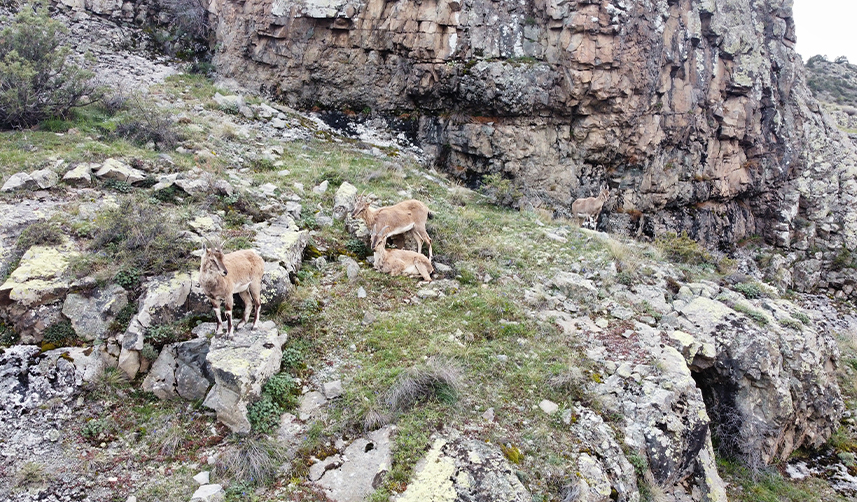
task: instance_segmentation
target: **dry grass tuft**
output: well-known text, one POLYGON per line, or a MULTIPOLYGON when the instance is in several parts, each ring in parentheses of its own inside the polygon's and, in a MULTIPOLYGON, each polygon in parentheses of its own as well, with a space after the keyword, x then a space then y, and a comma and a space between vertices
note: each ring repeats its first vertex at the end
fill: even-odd
POLYGON ((392 419, 391 415, 377 409, 373 408, 366 412, 363 422, 363 427, 364 431, 370 431, 377 430, 391 423, 392 419))
POLYGON ((455 363, 444 358, 432 357, 426 363, 425 367, 411 368, 403 373, 385 395, 384 402, 388 409, 394 412, 402 412, 409 409, 419 402, 435 398, 441 401, 448 402, 454 401, 461 388, 461 371, 455 363))
POLYGON ((269 483, 274 477, 280 467, 287 459, 286 452, 278 442, 272 439, 247 437, 238 439, 225 450, 216 463, 215 468, 218 475, 228 478, 235 482, 260 485, 269 483))

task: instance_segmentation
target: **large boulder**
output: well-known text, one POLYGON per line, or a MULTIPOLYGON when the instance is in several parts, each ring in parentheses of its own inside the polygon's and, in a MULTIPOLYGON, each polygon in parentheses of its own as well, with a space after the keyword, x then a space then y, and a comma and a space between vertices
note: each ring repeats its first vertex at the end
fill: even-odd
POLYGON ((0 188, 0 192, 10 192, 22 190, 32 190, 38 188, 38 183, 28 174, 23 172, 19 172, 8 178, 0 188))
POLYGON ((176 272, 168 275, 151 278, 144 285, 145 292, 138 301, 138 312, 131 320, 121 339, 121 352, 119 358, 119 367, 123 369, 132 380, 140 369, 140 352, 143 348, 144 340, 147 330, 155 325, 172 323, 185 314, 185 305, 191 290, 191 275, 183 272, 176 272))
POLYGON ((62 180, 66 183, 73 186, 90 186, 92 183, 92 171, 98 167, 96 164, 86 163, 80 163, 70 169, 63 175, 62 180))
POLYGON ((145 173, 122 162, 116 159, 108 158, 94 174, 99 178, 126 182, 130 184, 138 183, 144 180, 146 177, 145 173))
POLYGON ((391 466, 392 461, 390 436, 396 426, 386 426, 353 441, 342 454, 332 455, 310 467, 309 479, 324 488, 329 498, 337 502, 361 502, 379 486, 380 482, 391 466))
POLYGON ((307 230, 299 230, 292 219, 288 216, 284 216, 266 224, 257 229, 257 234, 255 240, 256 249, 266 262, 274 262, 281 266, 289 273, 294 273, 300 268, 304 250, 307 244, 309 236, 307 230))
POLYGON ((164 346, 157 359, 153 364, 142 385, 143 390, 153 393, 161 399, 169 399, 180 398, 192 401, 197 401, 205 398, 210 387, 214 380, 208 368, 208 364, 206 360, 210 346, 209 340, 203 337, 188 341, 171 344, 164 346))
POLYGON ((799 322, 797 318, 805 318, 799 308, 785 300, 762 299, 750 301, 739 294, 724 290, 716 300, 698 296, 681 308, 679 322, 684 335, 669 338, 689 362, 702 391, 722 448, 728 453, 741 455, 753 465, 761 466, 777 460, 784 460, 799 447, 819 448, 837 428, 844 406, 835 376, 839 352, 832 334, 799 322))
POLYGON ((343 182, 337 190, 334 196, 333 216, 335 219, 342 220, 353 210, 354 205, 357 195, 357 188, 347 182, 343 182))
POLYGON ((57 246, 33 246, 24 253, 18 266, 0 287, 0 316, 10 323, 21 336, 22 342, 31 343, 40 341, 46 328, 56 320, 60 307, 59 303, 63 298, 72 284, 66 273, 71 259, 79 254, 70 242, 57 246))
POLYGON ((66 296, 63 303, 62 312, 65 317, 69 319, 76 333, 85 340, 103 339, 108 332, 110 325, 117 315, 128 303, 126 290, 116 284, 112 284, 107 287, 94 290, 91 294, 71 293, 66 296))
POLYGON ((50 189, 57 185, 59 178, 57 174, 53 169, 44 169, 33 171, 30 175, 37 184, 40 189, 50 189))
POLYGON ((246 434, 252 430, 247 414, 247 407, 260 398, 263 384, 273 375, 279 371, 282 355, 282 347, 287 339, 287 334, 279 332, 273 320, 259 323, 256 330, 250 330, 248 326, 236 331, 230 340, 214 338, 206 359, 215 382, 205 399, 203 405, 216 411, 218 420, 226 425, 235 433, 246 434))
POLYGON ((0 409, 0 421, 8 421, 32 410, 36 410, 50 400, 58 398, 62 402, 71 400, 85 381, 91 381, 100 370, 100 360, 96 351, 90 349, 74 348, 58 349, 44 353, 35 345, 16 345, 0 351, 0 401, 3 405, 0 409))

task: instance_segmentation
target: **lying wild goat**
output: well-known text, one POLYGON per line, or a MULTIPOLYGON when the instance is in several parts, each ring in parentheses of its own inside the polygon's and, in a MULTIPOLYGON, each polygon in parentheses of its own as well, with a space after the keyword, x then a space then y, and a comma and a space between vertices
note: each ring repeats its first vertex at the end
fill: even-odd
POLYGON ((428 244, 430 261, 432 257, 432 241, 425 228, 427 218, 431 217, 431 213, 425 204, 413 199, 400 202, 392 206, 384 207, 376 210, 371 208, 368 198, 362 195, 355 200, 354 208, 351 213, 352 218, 362 218, 372 234, 381 237, 379 229, 389 228, 390 229, 382 238, 386 238, 411 231, 417 242, 417 252, 421 254, 423 241, 428 244))
POLYGON ((597 220, 604 203, 609 197, 609 188, 602 188, 598 196, 594 197, 584 198, 575 200, 572 204, 572 212, 579 222, 579 218, 586 217, 594 230, 597 220))
POLYGON ((248 249, 222 254, 222 244, 217 246, 205 246, 201 262, 199 280, 201 288, 210 301, 215 311, 217 323, 215 334, 221 332, 222 322, 220 312, 220 302, 225 302, 225 314, 228 326, 226 335, 229 339, 233 334, 232 311, 234 294, 239 294, 245 305, 243 321, 236 327, 240 327, 248 322, 252 305, 255 311, 255 319, 251 329, 255 329, 259 319, 261 304, 260 294, 262 277, 264 272, 264 261, 255 251, 248 249))
POLYGON ((420 253, 408 250, 396 249, 386 249, 386 240, 389 233, 384 233, 388 227, 383 227, 380 232, 372 233, 372 247, 374 251, 374 267, 378 270, 393 276, 402 275, 421 277, 427 282, 431 282, 431 274, 434 269, 429 258, 420 253))

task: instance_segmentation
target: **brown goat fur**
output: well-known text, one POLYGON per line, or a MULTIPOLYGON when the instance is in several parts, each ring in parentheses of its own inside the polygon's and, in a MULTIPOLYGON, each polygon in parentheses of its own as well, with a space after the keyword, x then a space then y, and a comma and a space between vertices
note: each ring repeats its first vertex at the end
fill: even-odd
POLYGON ((420 253, 408 250, 394 249, 386 249, 386 234, 382 233, 385 228, 380 232, 372 235, 372 247, 374 251, 374 266, 376 270, 393 276, 404 275, 419 277, 428 282, 431 282, 431 274, 434 270, 430 259, 420 253))
POLYGON ((383 237, 387 238, 411 231, 417 243, 417 252, 421 254, 423 242, 428 243, 430 261, 432 258, 432 241, 427 233, 425 225, 431 213, 425 204, 417 200, 412 199, 400 202, 392 206, 383 207, 379 209, 371 209, 369 199, 361 195, 356 200, 351 214, 352 218, 362 218, 372 234, 379 234, 381 229, 385 228, 389 229, 383 237))
POLYGON ((598 217, 605 202, 609 197, 609 188, 602 188, 598 196, 594 197, 576 199, 572 204, 572 212, 579 222, 579 218, 586 217, 588 221, 594 229, 598 217))
POLYGON ((216 333, 220 333, 223 325, 220 313, 220 302, 224 303, 227 326, 227 339, 233 335, 232 311, 234 301, 233 294, 239 294, 245 306, 243 320, 237 327, 239 328, 248 322, 252 305, 255 315, 254 321, 251 329, 255 329, 259 319, 261 306, 261 284, 264 271, 264 261, 254 250, 246 249, 224 254, 220 246, 204 248, 199 275, 200 286, 211 303, 216 315, 217 324, 216 333))

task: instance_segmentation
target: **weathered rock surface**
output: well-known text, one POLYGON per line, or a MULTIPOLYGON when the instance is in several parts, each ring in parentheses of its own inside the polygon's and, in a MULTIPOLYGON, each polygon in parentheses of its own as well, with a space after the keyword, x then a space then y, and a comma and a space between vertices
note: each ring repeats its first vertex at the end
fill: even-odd
POLYGON ((279 371, 283 345, 287 339, 287 334, 278 332, 274 321, 266 321, 258 325, 256 330, 251 330, 247 327, 235 331, 233 339, 228 340, 215 338, 206 358, 210 371, 214 378, 215 384, 208 393, 203 404, 217 412, 218 420, 225 424, 235 433, 246 434, 250 432, 250 423, 247 417, 247 406, 259 398, 264 384, 270 377, 279 371))
POLYGON ((308 232, 304 230, 299 230, 290 217, 284 216, 258 229, 255 241, 257 251, 265 261, 277 263, 289 273, 294 273, 299 269, 304 249, 308 241, 308 232))
POLYGON ((99 178, 122 181, 132 184, 145 180, 145 173, 126 164, 116 159, 108 158, 94 174, 99 178))
POLYGON ((694 354, 686 342, 680 343, 701 388, 725 449, 744 456, 754 463, 764 465, 775 460, 788 458, 794 450, 803 446, 817 448, 835 431, 844 407, 834 372, 838 362, 839 352, 832 335, 802 324, 790 315, 800 311, 788 301, 768 299, 752 302, 735 293, 721 293, 723 300, 743 305, 769 320, 764 327, 719 301, 697 297, 681 309, 680 323, 701 349, 694 354), (712 344, 716 347, 714 357, 704 349, 712 344))
POLYGON ((92 172, 96 165, 88 163, 81 163, 68 170, 62 177, 63 181, 74 186, 89 186, 92 182, 92 172))
POLYGON ((387 426, 379 430, 368 433, 365 438, 358 438, 349 445, 342 454, 333 455, 310 467, 309 479, 325 489, 326 494, 335 502, 361 502, 375 489, 380 486, 383 477, 390 468, 392 459, 390 440, 390 433, 395 430, 395 426, 387 426))
POLYGON ((38 188, 38 184, 28 173, 20 172, 9 177, 0 188, 0 192, 10 192, 22 190, 30 190, 38 188))
POLYGON ((191 290, 191 276, 186 273, 178 272, 166 276, 154 277, 145 282, 145 293, 138 301, 138 312, 131 320, 121 339, 121 353, 119 357, 119 367, 124 370, 132 380, 140 369, 140 352, 143 348, 145 334, 148 329, 159 324, 167 324, 176 320, 185 314, 185 305, 191 290))
MULTIPOLYGON (((493 2, 412 4, 396 2, 301 0, 235 2, 216 0, 209 3, 221 48, 214 59, 221 72, 255 88, 272 89, 291 106, 370 107, 374 114, 391 117, 406 109, 419 115, 415 132, 426 152, 440 166, 472 183, 491 172, 513 179, 527 205, 566 208, 608 183, 613 194, 605 206, 602 224, 612 231, 653 236, 683 230, 708 245, 727 247, 750 235, 762 235, 771 244, 799 251, 798 262, 815 246, 828 252, 820 265, 830 270, 836 250, 857 248, 857 147, 823 117, 806 84, 802 62, 794 50, 795 30, 790 3, 779 0, 633 2, 576 0, 534 4, 530 10, 513 3, 493 2)), ((793 287, 804 290, 829 287, 821 279, 795 276, 793 287)))
POLYGON ((169 399, 180 398, 192 401, 196 401, 204 399, 214 381, 209 370, 206 358, 210 348, 210 341, 206 338, 198 338, 193 340, 165 345, 143 382, 142 387, 145 391, 152 392, 161 399, 169 399))
POLYGON ((463 438, 439 438, 434 440, 431 448, 415 468, 412 480, 408 487, 396 500, 400 502, 421 502, 425 501, 450 502, 461 500, 488 500, 500 502, 522 502, 531 500, 531 495, 521 483, 508 461, 497 446, 493 446, 482 441, 463 438))
POLYGON ((60 246, 33 246, 24 253, 18 266, 0 287, 0 316, 13 326, 21 337, 22 342, 31 343, 40 341, 44 332, 50 325, 59 320, 59 312, 62 300, 72 283, 66 274, 70 259, 79 254, 70 241, 60 246))
POLYGON ((119 312, 127 305, 127 294, 123 287, 113 284, 105 288, 95 290, 89 295, 70 293, 65 298, 62 309, 63 315, 70 320, 75 331, 82 339, 90 341, 104 338, 111 323, 119 312))

